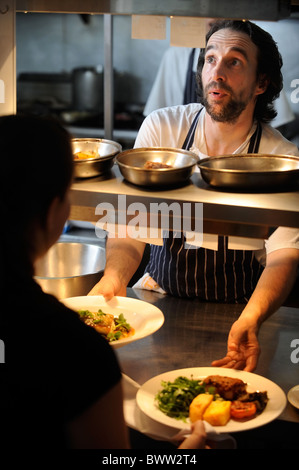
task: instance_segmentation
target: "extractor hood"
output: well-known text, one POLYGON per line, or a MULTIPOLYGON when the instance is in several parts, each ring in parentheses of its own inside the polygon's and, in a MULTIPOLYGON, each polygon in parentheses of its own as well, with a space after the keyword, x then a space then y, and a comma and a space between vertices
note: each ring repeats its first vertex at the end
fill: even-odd
POLYGON ((49 1, 41 0, 16 0, 16 11, 41 12, 80 13, 111 14, 122 15, 157 15, 170 16, 209 17, 220 18, 224 17, 244 19, 276 21, 282 19, 292 16, 293 12, 298 11, 298 0, 193 0, 168 0, 166 1, 156 0, 53 0, 49 1))

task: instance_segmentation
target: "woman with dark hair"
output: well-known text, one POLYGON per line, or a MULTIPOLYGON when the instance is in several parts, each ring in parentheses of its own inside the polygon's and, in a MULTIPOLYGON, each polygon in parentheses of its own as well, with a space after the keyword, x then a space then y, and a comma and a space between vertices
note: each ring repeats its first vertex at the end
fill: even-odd
MULTIPOLYGON (((135 147, 170 147, 190 150, 202 158, 230 154, 287 154, 299 156, 298 148, 267 123, 273 116, 272 102, 282 88, 281 71, 281 59, 275 44, 270 35, 248 21, 223 21, 213 25, 208 35, 203 64, 199 68, 199 77, 202 93, 202 103, 193 103, 159 109, 148 115, 143 122, 135 143, 135 147)), ((192 298, 196 297, 204 301, 239 303, 246 304, 240 317, 234 324, 229 334, 227 356, 223 359, 212 364, 253 371, 256 367, 260 352, 258 333, 261 324, 280 307, 287 297, 295 281, 299 259, 299 230, 280 227, 261 245, 248 248, 247 244, 232 244, 229 237, 218 235, 215 246, 187 247, 182 233, 170 234, 163 239, 163 246, 151 245, 150 259, 145 271, 145 277, 160 291, 174 296, 192 298)), ((108 238, 106 247, 107 261, 104 276, 92 290, 91 294, 101 293, 108 298, 125 292, 125 287, 138 267, 144 251, 145 244, 135 239, 108 238)))
MULTIPOLYGON (((123 413, 123 403, 120 368, 113 350, 106 340, 91 327, 84 324, 75 312, 67 308, 53 296, 44 293, 33 278, 35 261, 46 253, 59 237, 69 213, 69 193, 73 171, 73 157, 69 134, 55 121, 18 115, 0 117, 0 151, 2 171, 2 179, 0 187, 0 211, 2 223, 0 235, 0 286, 1 300, 0 323, 0 338, 5 350, 5 363, 0 365, 0 447, 2 454, 5 450, 21 452, 25 449, 33 455, 42 450, 54 451, 67 448, 120 449, 130 448, 123 413)), ((205 434, 202 422, 197 422, 193 432, 182 444, 182 448, 199 448, 204 446, 205 434)))
POLYGON ((96 331, 82 323, 75 312, 68 309, 53 296, 45 294, 33 278, 35 260, 46 253, 59 237, 69 213, 69 189, 72 181, 73 161, 70 138, 67 132, 55 121, 33 117, 16 115, 0 117, 0 150, 2 169, 2 179, 0 189, 1 235, 0 256, 1 284, 0 337, 5 346, 5 363, 0 366, 0 403, 1 428, 0 450, 16 448, 31 451, 38 449, 56 449, 83 447, 128 447, 128 441, 122 413, 121 373, 111 346, 96 331), (112 425, 114 419, 118 419, 118 426, 112 425))

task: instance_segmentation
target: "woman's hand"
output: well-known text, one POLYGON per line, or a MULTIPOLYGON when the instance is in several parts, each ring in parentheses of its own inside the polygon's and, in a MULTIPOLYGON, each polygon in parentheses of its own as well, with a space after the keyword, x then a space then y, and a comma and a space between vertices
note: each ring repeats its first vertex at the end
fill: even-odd
POLYGON ((206 448, 205 443, 206 445, 206 434, 203 422, 199 420, 192 424, 191 429, 191 434, 182 442, 178 448, 179 449, 204 449, 206 448))

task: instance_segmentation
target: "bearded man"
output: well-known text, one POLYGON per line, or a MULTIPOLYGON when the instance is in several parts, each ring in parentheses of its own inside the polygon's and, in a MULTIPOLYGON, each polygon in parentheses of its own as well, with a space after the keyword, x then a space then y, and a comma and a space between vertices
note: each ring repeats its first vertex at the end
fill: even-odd
MULTIPOLYGON (((282 60, 276 44, 270 34, 249 21, 223 20, 213 24, 207 35, 206 49, 199 58, 197 76, 199 102, 159 109, 146 117, 140 129, 134 147, 170 147, 190 150, 201 158, 229 154, 245 154, 250 153, 299 155, 298 148, 268 124, 277 115, 272 102, 278 97, 283 86, 281 70, 282 60)), ((259 262, 255 251, 229 249, 228 237, 218 236, 218 250, 204 248, 190 249, 185 247, 183 237, 175 237, 169 233, 162 246, 151 245, 151 256, 145 271, 166 294, 181 297, 199 298, 204 301, 246 303, 244 310, 237 321, 233 325, 229 334, 227 356, 220 360, 214 361, 213 365, 237 368, 251 371, 255 369, 260 351, 257 335, 261 324, 280 307, 288 295, 295 281, 299 259, 299 230, 279 227, 265 243, 266 267, 259 262)), ((92 289, 91 294, 102 294, 109 299, 114 295, 125 295, 126 286, 139 265, 146 245, 139 240, 107 238, 106 267, 103 279, 92 289)))

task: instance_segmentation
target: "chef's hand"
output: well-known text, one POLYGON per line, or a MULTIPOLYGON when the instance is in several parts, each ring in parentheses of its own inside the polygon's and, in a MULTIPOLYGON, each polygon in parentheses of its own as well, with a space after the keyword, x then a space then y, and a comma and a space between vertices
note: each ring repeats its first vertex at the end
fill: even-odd
POLYGON ((257 338, 258 332, 258 325, 248 317, 241 317, 232 325, 228 338, 227 349, 227 353, 225 357, 219 360, 212 361, 212 366, 245 370, 251 372, 255 370, 260 353, 260 346, 257 338))
POLYGON ((101 279, 91 290, 87 295, 103 295, 107 301, 116 295, 126 297, 126 286, 123 286, 120 281, 116 276, 104 275, 101 279))
POLYGON ((199 420, 192 424, 191 429, 191 434, 182 442, 178 448, 179 449, 205 449, 206 439, 206 434, 203 422, 199 420))

